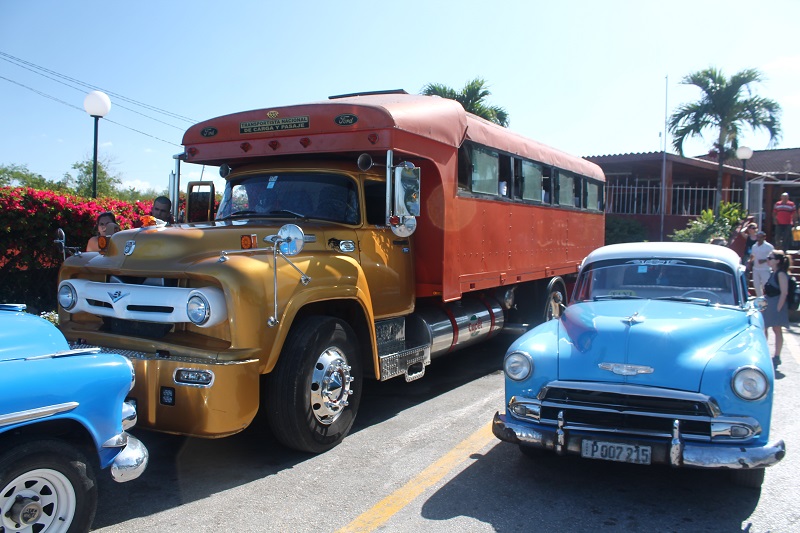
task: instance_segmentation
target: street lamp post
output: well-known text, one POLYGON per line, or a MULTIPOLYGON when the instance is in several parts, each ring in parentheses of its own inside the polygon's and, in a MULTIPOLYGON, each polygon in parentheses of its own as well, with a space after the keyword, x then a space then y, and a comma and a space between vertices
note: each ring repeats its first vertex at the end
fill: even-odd
POLYGON ((753 156, 753 151, 751 148, 744 146, 740 146, 736 151, 736 157, 742 161, 743 167, 742 175, 743 197, 743 205, 745 212, 749 211, 748 198, 748 189, 749 189, 746 178, 746 167, 747 161, 753 156))
POLYGON ((98 148, 98 127, 99 119, 103 117, 110 111, 111 105, 110 98, 104 93, 100 91, 92 91, 86 97, 84 101, 84 108, 88 114, 94 118, 94 144, 93 167, 92 198, 97 198, 97 170, 98 148))

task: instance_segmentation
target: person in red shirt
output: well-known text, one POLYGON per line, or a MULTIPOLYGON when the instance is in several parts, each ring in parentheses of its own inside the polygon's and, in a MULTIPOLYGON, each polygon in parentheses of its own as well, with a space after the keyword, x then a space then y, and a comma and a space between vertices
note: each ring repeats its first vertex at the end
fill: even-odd
POLYGON ((789 200, 789 196, 787 192, 782 193, 780 201, 776 202, 773 208, 773 223, 775 226, 775 242, 776 248, 781 248, 784 250, 788 250, 792 248, 793 241, 792 230, 797 218, 797 214, 795 204, 789 200))

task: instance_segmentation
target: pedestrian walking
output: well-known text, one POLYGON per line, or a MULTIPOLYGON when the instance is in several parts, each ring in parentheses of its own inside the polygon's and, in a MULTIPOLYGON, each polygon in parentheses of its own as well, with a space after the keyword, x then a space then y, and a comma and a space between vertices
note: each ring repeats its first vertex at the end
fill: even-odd
POLYGON ((783 250, 773 250, 767 258, 773 272, 764 286, 764 292, 767 304, 763 311, 763 316, 765 328, 765 336, 769 339, 769 332, 771 328, 775 336, 775 350, 772 359, 774 368, 781 364, 780 356, 783 344, 783 335, 782 328, 790 326, 788 312, 788 295, 789 287, 788 272, 790 265, 790 260, 783 250))
POLYGON ((774 246, 770 243, 766 241, 766 235, 764 231, 757 231, 756 236, 757 242, 751 247, 751 259, 753 283, 757 297, 764 296, 764 286, 771 274, 771 269, 768 260, 770 253, 774 250, 774 246))

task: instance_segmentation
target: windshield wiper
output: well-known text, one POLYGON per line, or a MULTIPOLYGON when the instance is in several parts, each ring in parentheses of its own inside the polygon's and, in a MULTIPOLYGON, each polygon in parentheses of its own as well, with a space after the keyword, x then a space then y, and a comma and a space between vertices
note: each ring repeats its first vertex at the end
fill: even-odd
POLYGON ((661 297, 653 298, 656 300, 666 300, 684 302, 701 304, 710 305, 711 302, 710 299, 704 298, 689 297, 679 296, 665 296, 661 297))
POLYGON ((633 295, 619 294, 608 294, 604 295, 597 295, 593 296, 592 300, 595 301, 611 299, 643 299, 643 297, 633 295))
POLYGON ((296 212, 288 210, 277 210, 266 213, 259 212, 252 210, 241 210, 230 214, 230 215, 223 217, 219 220, 224 220, 242 217, 254 217, 287 216, 287 215, 295 218, 306 219, 306 216, 296 212))
POLYGON ((242 211, 237 211, 223 218, 231 218, 241 216, 258 214, 253 210, 240 210, 242 211))
POLYGON ((289 215, 294 217, 303 219, 308 218, 304 215, 290 210, 273 210, 275 211, 271 211, 267 214, 272 215, 289 215))

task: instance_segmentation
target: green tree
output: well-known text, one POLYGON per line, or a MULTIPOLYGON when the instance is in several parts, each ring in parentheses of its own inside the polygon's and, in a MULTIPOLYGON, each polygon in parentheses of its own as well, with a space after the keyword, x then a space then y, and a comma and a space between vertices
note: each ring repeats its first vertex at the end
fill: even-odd
POLYGON ((673 147, 683 156, 683 142, 689 137, 702 136, 703 131, 710 130, 715 132, 716 138, 713 148, 718 157, 716 195, 713 214, 718 216, 722 197, 722 185, 723 165, 726 159, 734 155, 742 129, 746 125, 755 130, 766 130, 770 136, 769 147, 776 146, 781 134, 780 121, 781 108, 775 101, 754 95, 751 85, 762 81, 761 73, 755 69, 745 69, 728 78, 719 70, 713 67, 686 75, 681 84, 697 86, 702 92, 701 98, 695 102, 681 105, 669 118, 669 129, 673 136, 673 147))
POLYGON ((62 192, 70 192, 68 182, 64 181, 56 182, 48 180, 41 175, 29 170, 27 165, 13 165, 0 165, 0 186, 15 186, 28 187, 41 190, 48 190, 62 192))
POLYGON ((438 96, 458 101, 464 108, 468 112, 505 127, 509 126, 509 116, 504 108, 487 104, 485 100, 491 95, 485 80, 481 78, 476 78, 468 82, 459 92, 450 87, 442 84, 430 83, 423 87, 421 94, 432 96, 438 96))
MULTIPOLYGON (((76 172, 75 178, 69 173, 65 173, 65 179, 75 182, 75 194, 79 196, 88 197, 92 197, 93 181, 93 160, 87 160, 74 163, 71 168, 76 172)), ((110 170, 111 162, 107 159, 97 161, 97 197, 117 197, 118 189, 122 182, 119 176, 111 174, 110 170)))

